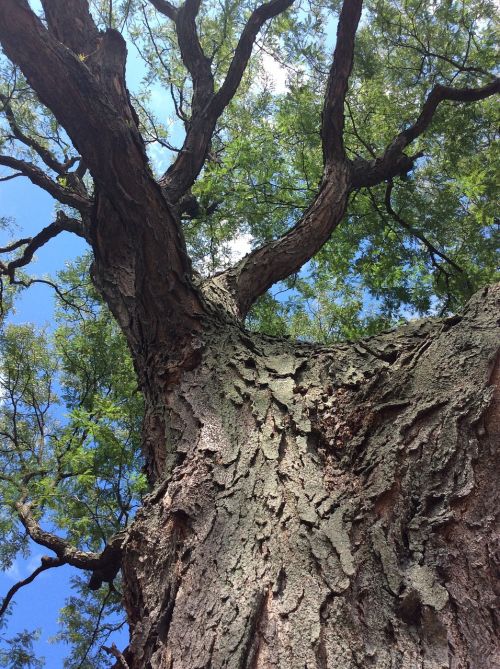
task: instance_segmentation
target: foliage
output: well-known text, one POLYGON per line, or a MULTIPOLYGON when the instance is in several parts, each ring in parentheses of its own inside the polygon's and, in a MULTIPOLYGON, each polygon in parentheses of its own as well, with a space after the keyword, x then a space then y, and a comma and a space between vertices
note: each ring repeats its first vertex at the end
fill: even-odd
MULTIPOLYGON (((7 669, 40 669, 45 665, 44 658, 36 658, 35 652, 33 647, 40 635, 40 630, 30 631, 24 630, 16 634, 12 638, 7 638, 4 631, 7 626, 7 619, 5 616, 0 622, 0 662, 0 667, 7 669)), ((7 616, 11 613, 8 611, 7 616)))
POLYGON ((72 579, 72 587, 75 594, 68 598, 65 606, 60 612, 60 622, 63 629, 55 638, 54 642, 64 642, 70 646, 70 653, 64 663, 65 669, 92 669, 111 666, 113 662, 111 657, 103 651, 102 646, 107 644, 110 637, 125 625, 119 592, 115 586, 108 589, 103 588, 96 592, 89 591, 85 580, 77 576, 72 579))
POLYGON ((7 640, 4 649, 0 648, 0 667, 4 667, 8 669, 38 669, 44 666, 44 658, 35 658, 33 647, 33 643, 39 638, 39 631, 33 633, 24 631, 17 634, 12 638, 7 640))
MULTIPOLYGON (((41 331, 30 325, 5 325, 0 337, 0 383, 3 399, 0 409, 1 474, 0 479, 1 517, 1 568, 7 569, 18 554, 29 555, 29 546, 26 535, 16 516, 15 503, 22 498, 33 502, 41 523, 49 529, 57 531, 81 549, 101 551, 109 537, 127 525, 146 489, 139 450, 142 413, 142 398, 136 388, 129 354, 122 336, 106 308, 98 300, 88 280, 88 257, 61 273, 59 280, 61 286, 71 287, 72 304, 60 302, 54 332, 41 331)), ((113 591, 110 596, 89 592, 82 579, 75 579, 74 586, 79 593, 69 600, 60 618, 65 627, 58 638, 74 645, 67 667, 77 666, 89 644, 94 626, 102 618, 113 631, 123 622, 116 618, 118 595, 113 591), (113 625, 108 621, 114 612, 113 625)), ((101 627, 93 640, 94 645, 106 642, 105 627, 101 627)), ((99 655, 99 663, 90 665, 90 659, 81 667, 106 666, 99 655)), ((89 650, 89 658, 99 654, 99 647, 89 650)), ((19 644, 16 638, 8 644, 19 644)))
MULTIPOLYGON (((422 155, 406 178, 354 193, 345 220, 322 250, 295 276, 288 278, 259 300, 247 318, 249 327, 271 333, 326 342, 372 334, 409 316, 456 311, 477 287, 497 280, 498 216, 495 212, 499 158, 495 100, 471 104, 442 103, 428 132, 419 139, 415 150, 422 155)), ((3 323, 0 338, 0 567, 7 570, 17 556, 29 554, 29 542, 14 510, 20 500, 32 501, 39 521, 84 550, 101 551, 107 539, 129 523, 147 487, 141 469, 140 442, 142 400, 134 381, 134 370, 122 335, 88 279, 88 257, 63 272, 57 279, 60 291, 54 329, 41 331, 32 326, 3 323)), ((215 274, 234 260, 234 242, 246 237, 255 246, 278 237, 293 226, 310 204, 322 174, 321 124, 322 98, 331 58, 339 1, 302 0, 263 29, 239 90, 218 122, 205 168, 191 191, 197 202, 195 214, 184 212, 183 223, 188 248, 196 268, 203 275, 215 274), (270 69, 285 81, 278 85, 270 69)), ((495 3, 488 0, 369 0, 356 39, 356 56, 346 108, 346 147, 350 158, 379 156, 393 136, 415 120, 432 85, 480 86, 495 67, 495 3)), ((128 38, 130 81, 142 80, 130 91, 155 172, 160 174, 177 153, 189 121, 192 86, 180 56, 174 29, 151 5, 138 0, 93 0, 90 5, 100 28, 114 27, 128 38)), ((39 166, 68 192, 76 192, 76 151, 50 111, 43 105, 17 69, 5 60, 0 61, 0 151, 39 166), (59 173, 40 156, 49 148, 61 163, 72 167, 59 173), (37 149, 18 138, 8 120, 10 108, 20 133, 36 139, 37 149)), ((120 623, 116 591, 91 593, 80 577, 62 615, 65 626, 57 638, 72 645, 66 667, 103 667, 109 660, 98 650, 120 623)), ((198 21, 202 45, 211 59, 217 85, 221 84, 244 23, 255 3, 244 0, 203 3, 198 21)), ((42 667, 30 651, 37 634, 25 632, 1 642, 0 667, 42 667)), ((2 302, 7 313, 14 288, 2 286, 2 302)), ((90 192, 93 184, 88 174, 83 178, 90 192)), ((8 258, 17 258, 22 251, 14 248, 8 258)), ((77 55, 84 64, 88 54, 77 55)))

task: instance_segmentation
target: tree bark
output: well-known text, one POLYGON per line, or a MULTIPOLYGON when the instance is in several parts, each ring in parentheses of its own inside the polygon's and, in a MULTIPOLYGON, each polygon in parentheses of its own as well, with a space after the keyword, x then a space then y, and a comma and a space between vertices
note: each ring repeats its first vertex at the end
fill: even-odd
MULTIPOLYGON (((470 102, 487 98, 500 88, 498 78, 477 89, 432 88, 415 123, 398 134, 379 158, 348 160, 343 144, 344 102, 353 61, 355 35, 362 8, 361 0, 341 3, 335 52, 325 96, 322 126, 324 169, 319 191, 300 221, 286 234, 256 250, 200 290, 193 277, 180 222, 173 210, 202 169, 216 122, 238 87, 260 27, 290 6, 291 0, 270 0, 250 14, 221 88, 215 93, 210 65, 201 47, 195 20, 201 2, 188 0, 179 8, 164 0, 150 2, 175 22, 181 56, 193 82, 192 114, 182 152, 158 184, 153 177, 125 83, 126 44, 117 30, 97 31, 86 0, 42 0, 47 25, 36 17, 27 0, 0 0, 0 40, 4 51, 64 128, 95 181, 94 201, 70 197, 27 164, 12 164, 58 198, 85 213, 84 234, 94 249, 93 280, 126 335, 146 402, 143 443, 147 474, 155 487, 113 556, 121 551, 125 602, 131 627, 131 642, 124 659, 131 669, 395 668, 500 667, 494 606, 495 530, 494 526, 495 464, 499 411, 491 388, 499 373, 495 349, 499 287, 476 295, 461 318, 420 322, 361 342, 326 348, 246 333, 239 323, 257 297, 278 281, 298 270, 328 240, 344 214, 350 192, 409 172, 417 156, 403 153, 428 127, 442 100, 470 102)), ((68 543, 44 531, 42 541, 66 555, 68 543)), ((19 509, 32 536, 41 530, 24 505, 19 509)), ((94 575, 96 586, 115 574, 94 575)))
POLYGON ((327 348, 248 333, 233 321, 218 316, 205 323, 199 364, 165 389, 162 406, 149 403, 148 416, 156 416, 157 433, 146 445, 149 471, 157 483, 131 527, 123 549, 124 594, 132 635, 126 658, 130 669, 313 668, 491 668, 500 666, 497 640, 498 625, 494 605, 496 463, 500 412, 494 385, 499 373, 497 349, 500 286, 477 293, 460 317, 412 322, 402 328, 357 342, 327 348))

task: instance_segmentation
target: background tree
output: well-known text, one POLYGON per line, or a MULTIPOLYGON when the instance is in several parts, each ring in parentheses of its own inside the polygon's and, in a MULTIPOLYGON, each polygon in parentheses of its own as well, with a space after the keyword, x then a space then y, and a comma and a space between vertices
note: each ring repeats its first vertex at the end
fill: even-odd
MULTIPOLYGON (((373 334, 408 313, 449 312, 494 278, 496 222, 493 215, 494 163, 494 4, 487 2, 360 2, 294 4, 291 0, 205 4, 190 0, 177 7, 164 0, 88 3, 84 0, 43 0, 40 19, 25 0, 4 0, 0 8, 0 39, 5 53, 0 96, 3 112, 1 164, 10 170, 3 179, 25 176, 57 200, 55 220, 33 237, 17 239, 4 248, 5 310, 13 291, 41 280, 56 288, 60 322, 51 342, 28 327, 6 327, 3 336, 2 467, 4 566, 32 540, 52 551, 32 576, 65 563, 92 573, 89 582, 75 581, 79 596, 68 603, 66 637, 76 644, 69 666, 103 666, 103 650, 121 667, 215 667, 496 666, 492 556, 493 445, 499 434, 490 390, 494 372, 495 289, 474 295, 463 316, 414 323, 358 342, 325 347, 324 342, 373 334), (93 289, 88 286, 84 261, 55 281, 22 275, 36 251, 64 230, 80 236, 91 246, 93 289), (125 81, 126 36, 146 63, 143 89, 130 94, 125 81), (178 122, 169 129, 150 99, 159 83, 170 92, 178 122), (132 635, 128 649, 121 654, 107 639, 122 624, 116 616, 119 600, 124 602, 132 635), (265 78, 266 57, 287 72, 287 88, 276 94, 265 78), (250 241, 252 251, 232 262, 230 241, 250 241), (64 420, 50 409, 60 400, 67 410, 64 420), (332 64, 330 54, 334 22, 338 28, 332 64), (286 301, 267 290, 288 290, 286 301), (292 333, 298 340, 270 337, 292 333)), ((17 588, 4 599, 3 614, 17 588)))

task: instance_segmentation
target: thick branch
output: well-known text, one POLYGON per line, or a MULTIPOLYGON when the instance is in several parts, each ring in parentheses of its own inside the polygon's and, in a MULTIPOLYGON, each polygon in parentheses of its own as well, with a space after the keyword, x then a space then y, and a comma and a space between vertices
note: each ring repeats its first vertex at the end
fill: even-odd
POLYGON ((200 8, 201 0, 186 0, 184 4, 177 12, 175 24, 182 60, 191 76, 193 84, 192 109, 192 117, 194 118, 200 115, 214 94, 214 81, 210 61, 204 53, 199 38, 195 20, 200 8))
POLYGON ((383 156, 371 161, 358 160, 353 163, 353 170, 352 185, 353 189, 365 186, 372 186, 405 173, 412 169, 414 160, 423 154, 417 154, 412 157, 405 155, 404 149, 427 130, 432 121, 439 104, 444 101, 467 102, 476 102, 487 98, 500 91, 500 79, 497 78, 490 83, 478 88, 456 88, 440 85, 436 85, 429 94, 415 123, 405 130, 398 134, 387 148, 383 156))
POLYGON ((326 172, 318 194, 312 204, 297 224, 285 235, 279 239, 265 245, 246 256, 236 266, 216 277, 212 281, 227 290, 234 300, 234 310, 237 316, 244 317, 255 300, 274 284, 297 271, 324 245, 344 216, 349 190, 349 166, 345 163, 333 166, 326 172))
POLYGON ((14 278, 15 269, 28 265, 30 263, 35 253, 51 239, 64 231, 72 232, 83 238, 87 236, 82 222, 69 217, 63 212, 58 212, 56 220, 42 230, 34 237, 21 240, 12 244, 4 249, 0 249, 0 252, 11 252, 22 245, 27 244, 22 255, 6 265, 0 264, 0 272, 7 275, 11 278, 14 278))
POLYGON ((348 82, 353 66, 355 36, 362 9, 363 0, 344 0, 339 20, 336 44, 332 66, 330 70, 325 97, 321 133, 323 148, 323 157, 325 165, 334 160, 345 161, 345 154, 343 138, 344 124, 344 104, 348 86, 348 82))
POLYGON ((88 0, 41 0, 48 26, 50 31, 56 38, 67 46, 76 54, 87 54, 96 48, 99 32, 90 14, 88 0))
POLYGON ((16 509, 22 524, 32 540, 36 543, 53 551, 62 562, 81 569, 93 571, 100 585, 103 580, 112 581, 119 568, 121 556, 121 547, 123 536, 119 534, 112 538, 102 553, 85 552, 78 549, 62 538, 50 532, 43 530, 33 515, 31 503, 17 502, 16 509))
POLYGON ((33 238, 23 238, 13 242, 5 247, 0 247, 0 254, 4 253, 8 253, 13 251, 22 246, 30 243, 32 239, 33 238))
POLYGON ((172 20, 175 21, 177 16, 178 9, 171 4, 171 3, 166 0, 148 0, 150 4, 154 6, 158 11, 172 20))
POLYGON ((41 564, 31 575, 12 586, 4 598, 0 610, 0 618, 3 616, 14 596, 20 589, 34 581, 39 574, 49 569, 61 566, 65 564, 65 561, 58 558, 54 558, 45 556, 41 558, 41 564))
POLYGON ((102 561, 99 554, 81 551, 70 544, 65 540, 52 533, 43 530, 33 516, 30 504, 19 502, 16 507, 21 522, 32 540, 39 545, 43 546, 55 552, 59 559, 63 560, 67 563, 82 569, 94 569, 100 567, 102 561))
MULTIPOLYGON (((147 169, 147 157, 128 101, 124 78, 126 50, 123 38, 114 30, 99 35, 98 48, 92 52, 84 51, 75 55, 48 31, 31 10, 26 0, 3 0, 0 4, 0 41, 8 57, 19 66, 42 101, 54 114, 79 149, 94 178, 114 196, 116 207, 134 198, 137 192, 143 190, 144 173, 147 169), (131 178, 138 166, 140 173, 131 178), (113 158, 115 170, 110 169, 113 158), (135 159, 134 170, 131 164, 135 159), (131 189, 132 181, 136 187, 131 189)), ((87 3, 70 1, 67 8, 63 0, 45 0, 46 9, 60 7, 61 16, 67 17, 69 7, 75 6, 75 16, 78 20, 87 3), (81 4, 82 10, 76 11, 81 4)), ((61 20, 57 21, 54 13, 53 32, 62 35, 79 32, 61 20)))
POLYGON ((424 132, 430 124, 432 120, 439 103, 445 100, 460 102, 476 102, 491 96, 496 93, 500 92, 500 78, 496 78, 495 80, 484 86, 479 88, 466 88, 456 89, 448 86, 436 85, 429 94, 417 120, 411 127, 401 133, 394 141, 394 143, 399 143, 402 149, 424 132))
POLYGON ((83 213, 88 213, 92 205, 91 201, 81 195, 71 191, 49 178, 46 173, 35 165, 23 160, 4 155, 0 155, 0 164, 19 171, 33 183, 46 191, 60 202, 76 209, 83 213))
POLYGON ((120 667, 122 669, 129 669, 129 665, 126 660, 122 652, 117 648, 115 644, 113 644, 109 647, 102 645, 102 649, 109 654, 115 657, 118 663, 116 666, 120 667))
POLYGON ((221 87, 210 104, 208 114, 218 117, 234 96, 238 88, 249 61, 256 38, 260 30, 266 21, 277 16, 293 5, 294 0, 272 0, 271 2, 265 3, 253 11, 242 32, 236 48, 225 79, 221 87))

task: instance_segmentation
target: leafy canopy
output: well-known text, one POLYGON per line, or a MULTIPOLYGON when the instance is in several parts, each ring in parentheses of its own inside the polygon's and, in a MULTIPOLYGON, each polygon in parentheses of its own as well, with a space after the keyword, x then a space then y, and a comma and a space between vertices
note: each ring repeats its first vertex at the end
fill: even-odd
MULTIPOLYGON (((433 119, 432 130, 418 138, 415 150, 422 155, 405 179, 354 192, 345 220, 322 250, 299 272, 262 297, 247 317, 250 328, 328 342, 375 332, 407 316, 454 311, 479 287, 496 279, 499 219, 494 217, 499 157, 495 101, 491 98, 475 104, 442 103, 433 119)), ((88 280, 88 259, 83 259, 54 278, 59 294, 53 329, 39 332, 33 325, 11 325, 5 317, 0 337, 0 535, 0 566, 6 570, 19 555, 28 555, 31 546, 17 514, 18 503, 30 502, 40 524, 84 550, 100 552, 111 535, 126 527, 147 488, 141 469, 140 440, 142 401, 124 339, 88 280)), ((239 245, 257 246, 290 230, 311 201, 322 175, 321 121, 322 97, 330 64, 339 2, 301 1, 264 27, 239 90, 219 120, 204 169, 182 211, 184 232, 195 267, 205 277, 227 267, 239 245)), ((346 147, 349 158, 379 156, 393 136, 415 120, 430 89, 436 84, 474 87, 483 84, 495 67, 495 3, 484 0, 424 2, 417 0, 374 0, 366 3, 356 42, 355 62, 346 105, 346 147)), ((135 0, 118 2, 92 1, 93 16, 101 28, 112 26, 126 36, 129 51, 132 97, 154 169, 159 175, 177 154, 190 115, 191 83, 180 56, 174 29, 151 5, 135 0)), ((0 71, 0 152, 42 168, 57 183, 58 211, 72 215, 71 200, 77 191, 71 168, 80 169, 89 192, 93 186, 68 138, 13 65, 3 59, 0 71), (56 156, 58 163, 51 162, 44 151, 56 156)), ((73 645, 66 667, 101 667, 112 661, 100 650, 120 624, 118 584, 92 593, 80 577, 62 615, 66 622, 58 638, 73 645)), ((225 0, 202 5, 198 19, 200 38, 220 85, 253 2, 225 0)), ((32 648, 37 633, 24 632, 13 638, 1 637, 0 667, 42 667, 32 648)), ((34 277, 17 273, 17 285, 2 287, 5 316, 13 293, 30 284, 34 277)), ((15 178, 17 168, 7 164, 6 179, 15 178)), ((13 247, 9 257, 14 260, 22 251, 13 247)))

